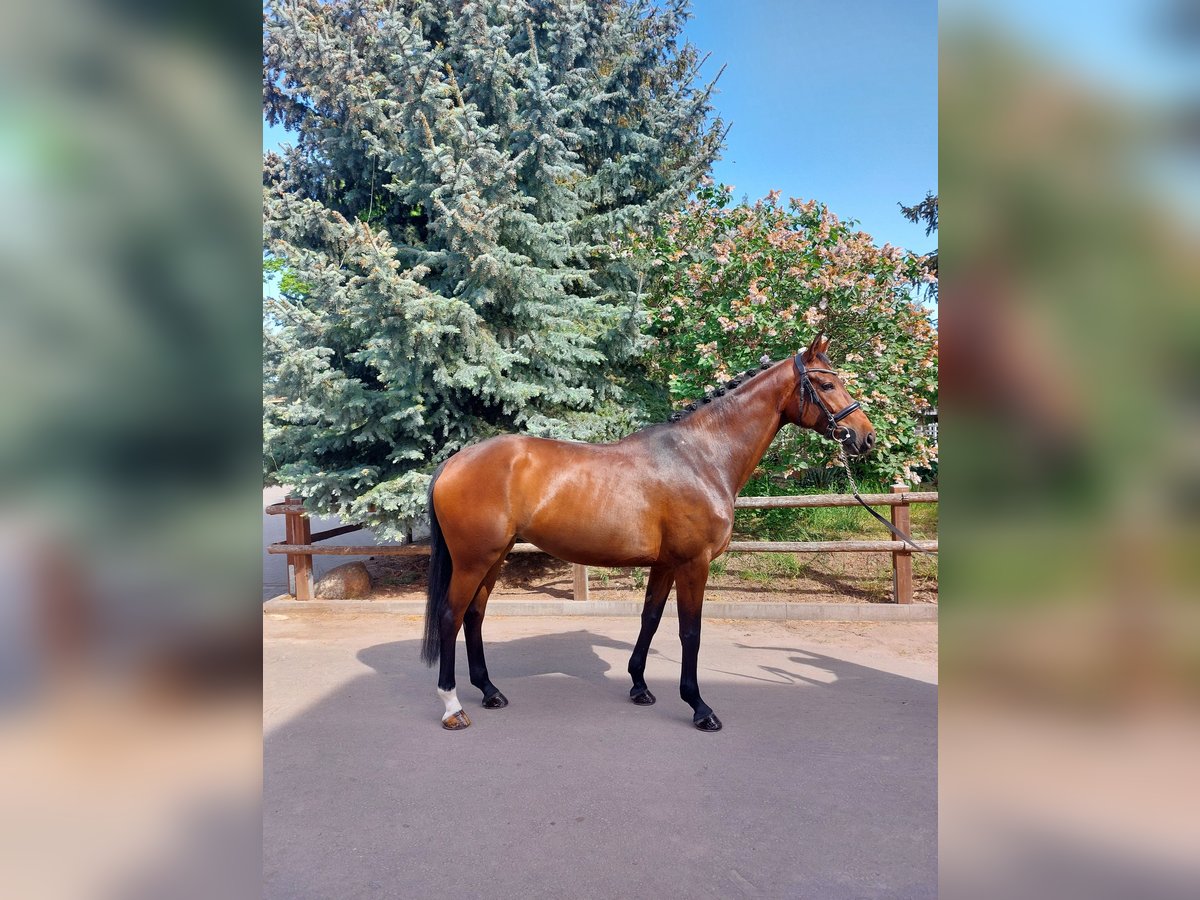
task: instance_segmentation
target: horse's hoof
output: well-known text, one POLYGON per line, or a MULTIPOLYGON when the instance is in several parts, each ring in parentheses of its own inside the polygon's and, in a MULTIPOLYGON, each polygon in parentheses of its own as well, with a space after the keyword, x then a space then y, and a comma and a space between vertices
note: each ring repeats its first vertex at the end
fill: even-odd
POLYGON ((498 709, 506 707, 509 703, 506 697, 498 691, 497 693, 484 699, 482 703, 483 708, 488 709, 498 709))
POLYGON ((656 701, 656 697, 647 689, 637 692, 631 691, 630 697, 633 703, 639 705, 653 705, 656 701))
POLYGON ((722 729, 722 724, 718 717, 713 713, 710 714, 694 721, 695 727, 701 731, 710 732, 715 732, 722 729))
POLYGON ((463 710, 459 710, 442 721, 442 727, 447 730, 462 730, 468 728, 471 724, 469 719, 463 710))

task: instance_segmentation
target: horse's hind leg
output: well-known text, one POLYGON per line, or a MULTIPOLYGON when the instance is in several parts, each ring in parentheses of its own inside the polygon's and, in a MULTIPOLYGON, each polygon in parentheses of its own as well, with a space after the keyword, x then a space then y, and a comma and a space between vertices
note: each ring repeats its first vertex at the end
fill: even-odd
POLYGON ((649 705, 656 702, 656 698, 649 690, 644 679, 644 675, 649 646, 661 620, 666 601, 670 592, 674 577, 672 569, 653 566, 650 570, 641 620, 641 629, 631 656, 628 669, 633 681, 633 686, 630 691, 630 699, 637 705, 649 705))
POLYGON ((457 730, 469 727, 471 723, 457 697, 455 674, 455 656, 457 636, 463 625, 466 612, 477 592, 487 571, 476 568, 462 570, 454 569, 451 578, 447 602, 442 611, 439 623, 440 651, 440 664, 438 684, 438 693, 445 706, 445 713, 442 718, 443 727, 449 730, 457 730))
POLYGON ((508 700, 490 680, 486 665, 481 630, 488 600, 508 551, 506 550, 487 573, 464 617, 464 630, 471 683, 483 692, 483 707, 489 709, 503 708, 508 705, 508 700))

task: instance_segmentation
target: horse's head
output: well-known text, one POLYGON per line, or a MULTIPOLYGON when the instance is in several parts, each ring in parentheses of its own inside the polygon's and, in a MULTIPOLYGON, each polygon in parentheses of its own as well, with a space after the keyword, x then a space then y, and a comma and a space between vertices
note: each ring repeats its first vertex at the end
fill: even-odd
POLYGON ((794 367, 797 378, 796 390, 789 399, 785 414, 789 422, 815 431, 843 444, 849 454, 860 455, 870 452, 875 442, 875 431, 868 418, 847 390, 826 355, 829 343, 828 337, 819 334, 807 348, 794 356, 794 367))

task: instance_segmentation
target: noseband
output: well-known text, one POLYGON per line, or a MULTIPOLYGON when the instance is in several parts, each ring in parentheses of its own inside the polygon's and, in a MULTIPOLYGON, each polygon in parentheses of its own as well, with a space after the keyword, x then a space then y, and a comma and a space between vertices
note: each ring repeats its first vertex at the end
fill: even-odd
POLYGON ((803 419, 804 405, 811 397, 827 419, 827 437, 844 444, 852 435, 850 429, 838 423, 861 407, 856 400, 834 414, 820 396, 820 392, 811 384, 808 376, 812 373, 825 373, 838 376, 836 371, 824 368, 806 367, 802 360, 802 353, 797 353, 793 359, 801 384, 801 403, 800 418, 803 419), (838 431, 843 432, 839 437, 838 431))

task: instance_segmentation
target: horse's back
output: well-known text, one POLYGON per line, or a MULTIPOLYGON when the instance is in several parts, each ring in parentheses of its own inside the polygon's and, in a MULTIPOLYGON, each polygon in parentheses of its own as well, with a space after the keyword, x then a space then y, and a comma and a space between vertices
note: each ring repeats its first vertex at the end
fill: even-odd
POLYGON ((478 502, 504 502, 518 519, 528 519, 552 497, 564 503, 568 496, 602 505, 608 497, 647 473, 647 466, 639 465, 630 447, 622 444, 593 444, 520 435, 501 435, 464 449, 448 462, 439 480, 436 494, 463 492, 478 502))
POLYGON ((597 445, 520 435, 501 435, 465 448, 447 462, 435 486, 434 499, 440 517, 443 506, 455 505, 477 510, 479 515, 502 516, 517 525, 527 520, 547 498, 565 491, 572 493, 602 486, 618 468, 609 451, 617 445, 597 445))

